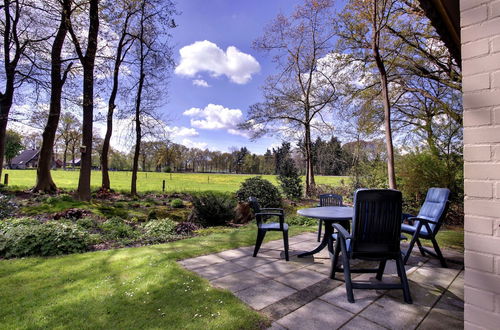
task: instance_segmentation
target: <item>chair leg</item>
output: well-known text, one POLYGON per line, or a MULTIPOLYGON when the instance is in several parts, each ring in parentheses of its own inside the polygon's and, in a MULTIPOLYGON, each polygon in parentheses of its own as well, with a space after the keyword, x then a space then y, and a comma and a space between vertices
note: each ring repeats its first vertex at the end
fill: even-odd
POLYGON ((377 280, 381 281, 382 279, 383 274, 386 266, 386 260, 382 260, 384 261, 380 261, 379 266, 376 277, 377 279, 377 280))
POLYGON ((283 231, 283 238, 284 242, 285 256, 286 261, 289 261, 289 248, 288 235, 288 231, 283 231))
POLYGON ((259 229, 257 233, 257 237, 255 246, 254 250, 253 257, 256 257, 259 250, 264 239, 266 232, 267 231, 261 230, 259 229))
POLYGON ((405 270, 403 261, 401 257, 396 258, 396 263, 398 270, 398 274, 400 277, 401 282, 403 289, 403 293, 405 302, 409 304, 412 304, 412 300, 410 292, 409 285, 405 270))
POLYGON ((420 241, 421 240, 417 238, 416 242, 421 254, 421 255, 425 257, 426 255, 425 250, 422 245, 420 241))
POLYGON ((447 268, 448 268, 447 264, 444 258, 436 240, 435 241, 435 237, 433 237, 432 236, 431 241, 438 257, 441 263, 442 267, 447 268))
POLYGON ((335 275, 337 267, 340 252, 340 248, 339 241, 337 238, 335 245, 333 259, 331 265, 330 279, 335 279, 335 275))
POLYGON ((318 231, 317 241, 320 242, 321 238, 322 226, 322 222, 323 222, 320 218, 319 222, 319 226, 318 231))
POLYGON ((349 259, 347 253, 345 243, 342 238, 339 237, 339 240, 341 240, 342 253, 342 257, 344 276, 345 283, 347 296, 348 300, 351 304, 355 302, 353 292, 351 276, 349 259))
POLYGON ((415 243, 416 242, 418 238, 418 234, 416 233, 415 233, 412 238, 410 242, 409 246, 405 254, 403 261, 404 264, 406 264, 410 256, 415 243))

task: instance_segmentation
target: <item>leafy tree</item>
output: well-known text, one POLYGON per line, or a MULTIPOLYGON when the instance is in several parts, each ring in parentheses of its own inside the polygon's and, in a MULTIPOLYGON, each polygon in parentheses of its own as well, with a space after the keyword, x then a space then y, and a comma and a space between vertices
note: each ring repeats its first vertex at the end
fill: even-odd
POLYGON ((12 159, 18 155, 21 150, 23 150, 24 147, 22 143, 22 136, 18 132, 11 130, 7 130, 6 134, 5 149, 5 158, 7 163, 10 168, 12 159))
POLYGON ((302 181, 299 174, 297 169, 293 161, 290 157, 286 157, 280 165, 278 175, 278 180, 285 196, 290 199, 301 199, 303 192, 302 185, 302 181))

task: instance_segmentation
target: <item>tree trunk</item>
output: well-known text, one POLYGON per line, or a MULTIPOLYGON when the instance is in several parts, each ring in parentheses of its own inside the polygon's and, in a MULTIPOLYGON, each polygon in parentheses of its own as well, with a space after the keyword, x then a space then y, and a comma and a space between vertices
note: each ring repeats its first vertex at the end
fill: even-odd
POLYGON ((382 98, 384 110, 385 137, 386 141, 388 177, 389 183, 389 188, 393 189, 397 189, 395 173, 394 158, 391 123, 391 109, 388 90, 388 85, 387 74, 383 60, 380 54, 379 46, 380 38, 380 31, 377 22, 377 0, 373 0, 372 25, 373 30, 372 33, 372 47, 373 55, 379 71, 382 91, 382 98))
MULTIPOLYGON (((65 0, 62 5, 61 16, 61 21, 56 36, 52 45, 51 58, 51 97, 48 120, 43 133, 42 146, 39 155, 39 159, 37 171, 37 180, 33 191, 55 192, 57 188, 51 177, 51 168, 53 157, 53 151, 56 133, 59 122, 61 111, 61 101, 62 89, 69 70, 71 67, 71 63, 67 68, 61 77, 61 54, 64 42, 68 31, 67 22, 68 16, 71 9, 71 0, 65 0)), ((64 161, 66 161, 66 146, 64 154, 64 161)))
POLYGON ((306 196, 312 196, 315 191, 315 184, 314 171, 312 159, 312 155, 311 134, 311 129, 309 124, 305 124, 305 141, 306 163, 306 196))
POLYGON ((97 40, 99 25, 99 18, 98 14, 99 4, 99 0, 91 0, 90 5, 89 16, 90 22, 88 40, 88 44, 85 56, 81 60, 83 68, 83 111, 81 161, 77 197, 80 200, 87 201, 91 199, 91 192, 90 188, 92 161, 93 119, 94 75, 95 58, 97 47, 97 40))

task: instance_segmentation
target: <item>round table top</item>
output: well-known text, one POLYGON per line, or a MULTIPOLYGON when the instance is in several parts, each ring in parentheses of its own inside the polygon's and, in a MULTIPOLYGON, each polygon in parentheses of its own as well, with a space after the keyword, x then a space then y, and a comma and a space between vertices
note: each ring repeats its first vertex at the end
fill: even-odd
POLYGON ((319 219, 328 220, 351 220, 353 215, 353 208, 344 206, 326 206, 324 207, 305 208, 297 211, 298 214, 302 216, 319 219))

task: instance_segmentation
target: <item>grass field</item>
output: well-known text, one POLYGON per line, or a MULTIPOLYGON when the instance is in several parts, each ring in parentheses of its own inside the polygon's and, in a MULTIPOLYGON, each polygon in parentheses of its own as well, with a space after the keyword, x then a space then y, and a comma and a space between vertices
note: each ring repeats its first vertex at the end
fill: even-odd
MULTIPOLYGON (((240 183, 246 179, 256 175, 222 174, 192 173, 177 173, 139 172, 137 186, 139 192, 156 191, 161 191, 163 179, 166 181, 166 192, 201 191, 223 191, 232 192, 238 190, 240 183)), ((9 173, 9 186, 23 189, 27 189, 34 186, 36 178, 36 170, 4 170, 4 173, 9 173)), ((72 171, 56 170, 51 172, 53 179, 58 187, 63 189, 76 190, 78 183, 79 171, 72 171)), ((119 172, 110 172, 111 188, 118 191, 130 191, 131 172, 119 172)), ((320 176, 316 176, 316 183, 321 184, 338 185, 342 180, 346 181, 348 177, 320 176)), ((101 181, 101 171, 93 171, 91 183, 93 189, 100 187, 101 181)), ((263 175, 264 178, 276 184, 276 176, 272 175, 263 175)))

